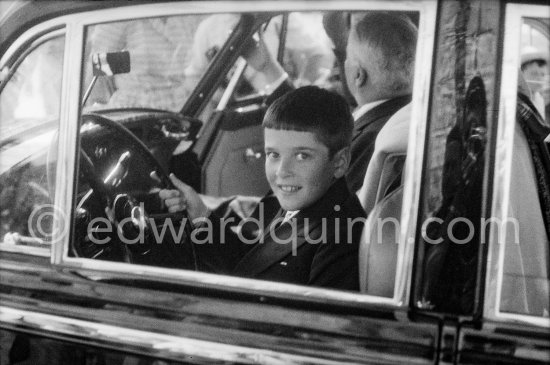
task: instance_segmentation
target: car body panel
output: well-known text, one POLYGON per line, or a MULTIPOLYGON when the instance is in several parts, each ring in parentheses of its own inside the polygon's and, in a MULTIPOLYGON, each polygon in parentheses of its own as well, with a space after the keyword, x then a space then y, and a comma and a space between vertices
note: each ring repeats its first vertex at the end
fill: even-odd
POLYGON ((247 363, 269 362, 271 357, 289 363, 305 363, 331 361, 402 363, 405 359, 419 363, 432 363, 434 359, 438 333, 437 326, 419 323, 411 326, 403 315, 383 308, 344 314, 336 306, 329 310, 307 306, 302 309, 290 309, 272 299, 250 295, 244 302, 233 300, 228 292, 225 300, 210 290, 147 282, 132 284, 135 290, 127 291, 124 286, 136 280, 132 276, 107 278, 97 278, 93 281, 72 273, 52 272, 46 259, 23 266, 16 260, 10 261, 4 252, 2 284, 6 291, 2 296, 3 308, 0 313, 4 327, 78 342, 94 346, 106 346, 134 353, 143 353, 173 360, 189 360, 189 355, 211 360, 219 359, 247 363))

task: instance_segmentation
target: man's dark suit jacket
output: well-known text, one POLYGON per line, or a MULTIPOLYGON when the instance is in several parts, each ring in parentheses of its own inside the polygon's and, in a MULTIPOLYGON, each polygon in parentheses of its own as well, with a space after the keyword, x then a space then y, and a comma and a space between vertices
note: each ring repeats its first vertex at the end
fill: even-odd
POLYGON ((350 191, 355 192, 359 190, 362 186, 368 165, 374 151, 376 137, 381 129, 390 118, 394 114, 400 109, 411 101, 411 95, 405 95, 388 100, 370 110, 358 119, 354 124, 353 137, 351 147, 351 162, 346 175, 350 191))
MULTIPOLYGON (((355 194, 350 193, 344 179, 339 179, 332 185, 324 196, 311 206, 302 210, 288 222, 278 225, 274 224, 281 221, 284 214, 277 200, 273 194, 266 195, 248 220, 247 225, 261 226, 261 230, 255 232, 255 236, 248 235, 248 243, 244 242, 228 227, 222 227, 219 216, 211 216, 212 230, 211 242, 199 244, 205 237, 197 234, 199 240, 195 240, 195 248, 200 270, 251 278, 348 290, 358 290, 358 250, 365 214, 355 194), (261 212, 265 212, 263 224, 251 224, 253 218, 262 221, 261 212), (222 231, 224 235, 224 244, 220 244, 222 231)), ((243 231, 250 232, 249 227, 245 225, 243 231)), ((206 228, 196 228, 201 231, 206 228)))

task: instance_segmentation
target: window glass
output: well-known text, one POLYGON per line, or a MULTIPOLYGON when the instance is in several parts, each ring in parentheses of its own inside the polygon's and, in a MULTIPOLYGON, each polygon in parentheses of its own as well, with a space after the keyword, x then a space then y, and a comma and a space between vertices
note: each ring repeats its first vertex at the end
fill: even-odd
MULTIPOLYGON (((275 17, 261 27, 261 35, 272 55, 278 59, 281 65, 288 75, 290 81, 297 87, 313 84, 325 88, 330 88, 332 79, 335 58, 331 41, 327 34, 323 25, 323 13, 315 12, 294 12, 275 17)), ((237 99, 260 93, 269 92, 269 84, 262 73, 255 71, 250 65, 245 70, 235 95, 237 99)))
POLYGON ((29 51, 23 54, 21 62, 17 62, 10 71, 5 85, 0 95, 0 241, 4 245, 48 246, 52 233, 52 218, 56 211, 53 206, 55 185, 55 172, 57 144, 56 134, 59 122, 61 85, 65 36, 58 36, 39 40, 32 45, 29 51))
MULTIPOLYGON (((324 88, 335 89, 341 88, 341 81, 338 77, 338 70, 335 66, 335 59, 331 41, 327 34, 323 25, 323 12, 293 12, 284 15, 280 15, 272 18, 261 27, 260 32, 255 35, 256 41, 261 36, 272 56, 277 59, 288 76, 288 80, 295 86, 316 85, 324 88)), ((232 101, 239 105, 251 97, 269 94, 273 89, 273 85, 266 80, 266 76, 246 63, 244 59, 240 58, 239 62, 231 69, 222 85, 217 90, 208 106, 202 112, 201 119, 207 120, 215 107, 222 108, 226 106, 226 102, 220 103, 223 99, 223 95, 232 78, 237 78, 237 84, 231 92, 232 101)), ((220 15, 216 14, 205 19, 205 29, 215 29, 218 33, 227 34, 230 30, 229 25, 235 24, 237 19, 236 15, 220 15), (226 30, 222 31, 220 25, 226 23, 226 30)), ((212 42, 212 36, 208 37, 203 36, 208 42, 212 42)), ((204 44, 202 48, 208 48, 204 44)))
MULTIPOLYGON (((371 151, 377 163, 366 185, 364 211, 355 196, 365 178, 370 155, 362 157, 363 145, 352 146, 352 156, 362 169, 356 176, 356 186, 350 189, 344 180, 345 168, 335 176, 324 137, 309 138, 318 131, 306 132, 283 129, 269 135, 272 149, 286 148, 280 151, 262 150, 268 135, 261 127, 270 85, 267 75, 255 70, 250 52, 227 65, 228 73, 214 70, 210 61, 219 53, 232 30, 241 31, 262 38, 270 53, 279 59, 293 86, 314 85, 344 93, 344 58, 337 60, 326 28, 325 13, 290 13, 265 21, 267 14, 217 14, 206 16, 177 16, 142 19, 89 26, 86 30, 85 68, 88 79, 82 90, 86 102, 81 119, 73 236, 68 251, 69 258, 85 258, 191 270, 316 287, 362 292, 393 301, 395 273, 398 269, 396 236, 389 235, 382 253, 371 243, 372 251, 362 254, 369 262, 359 261, 359 247, 367 213, 395 191, 402 192, 404 160, 407 152, 418 33, 418 12, 378 12, 370 12, 361 32, 368 32, 371 24, 397 24, 407 35, 396 34, 386 43, 386 32, 376 32, 377 42, 367 43, 357 38, 349 47, 353 52, 355 68, 360 67, 364 48, 377 47, 377 62, 369 71, 381 84, 379 104, 392 100, 382 111, 389 127, 380 131, 388 148, 371 151), (295 156, 294 174, 304 176, 286 184, 272 184, 298 202, 283 209, 284 197, 268 193, 259 204, 260 197, 199 197, 208 208, 200 211, 207 219, 203 222, 184 215, 183 208, 191 212, 193 199, 180 200, 183 190, 163 199, 158 192, 175 189, 167 174, 180 168, 182 180, 194 181, 193 172, 200 180, 218 147, 239 163, 251 164, 267 152, 264 175, 281 154, 295 156), (160 128, 152 129, 166 145, 181 136, 162 127, 170 117, 144 108, 179 110, 201 77, 207 72, 219 78, 211 87, 221 85, 208 102, 219 111, 203 128, 197 139, 185 142, 207 145, 198 170, 184 169, 167 163, 177 154, 155 155, 144 132, 150 124, 160 128), (259 150, 248 148, 240 154, 235 147, 242 140, 258 141, 259 150), (238 136, 229 144, 219 137, 219 130, 238 136), (93 84, 92 65, 97 79, 88 98, 88 86, 93 84), (210 131, 213 138, 204 141, 200 139, 210 131), (368 277, 360 287, 360 274, 368 277), (384 274, 375 269, 383 266, 384 274)), ((340 24, 331 30, 333 35, 340 33, 339 51, 344 52, 353 14, 337 11, 340 24)), ((228 178, 252 179, 251 175, 227 167, 228 163, 220 163, 213 173, 228 178)), ((331 134, 343 133, 335 143, 344 143, 352 132, 344 127, 353 119, 339 120, 346 113, 339 113, 329 120, 344 126, 331 134)), ((344 108, 349 101, 329 94, 337 101, 320 105, 329 109, 323 116, 344 108)), ((232 47, 246 50, 248 40, 234 37, 232 47)), ((395 221, 400 218, 400 209, 388 210, 395 221)), ((391 203, 400 208, 402 196, 400 192, 391 203)), ((374 136, 364 142, 374 149, 374 136)), ((357 13, 355 21, 359 23, 365 13, 357 13)), ((223 180, 218 184, 231 185, 232 181, 223 180)))
MULTIPOLYGON (((281 15, 272 19, 264 26, 263 37, 269 49, 277 56, 282 56, 281 63, 293 83, 296 87, 313 84, 325 87, 334 64, 334 55, 332 51, 331 42, 323 26, 323 13, 315 13, 311 12, 305 13, 293 12, 286 15, 281 15), (282 53, 278 50, 282 45, 282 53), (281 45, 280 39, 284 39, 281 45)), ((250 81, 256 89, 260 89, 265 85, 256 80, 250 81)))
POLYGON ((546 124, 550 125, 550 62, 548 62, 548 49, 550 49, 550 42, 548 33, 548 29, 544 29, 547 24, 544 20, 535 18, 526 18, 522 26, 520 58, 522 74, 526 81, 531 93, 531 98, 537 110, 545 120, 546 124))
POLYGON ((436 73, 434 77, 428 135, 426 159, 422 185, 423 199, 418 219, 417 264, 414 304, 420 308, 454 314, 471 314, 475 309, 478 286, 478 275, 482 262, 480 258, 484 241, 482 221, 484 174, 491 118, 495 109, 492 92, 495 74, 496 32, 494 23, 474 22, 469 19, 483 19, 483 14, 493 11, 491 3, 466 13, 457 3, 456 8, 449 7, 438 19, 442 25, 436 45, 436 73), (449 36, 457 40, 449 43, 449 36))
POLYGON ((99 78, 84 106, 96 109, 130 107, 153 108, 174 111, 179 111, 194 87, 206 70, 209 63, 230 33, 235 22, 239 19, 238 15, 220 15, 220 19, 210 24, 205 24, 205 16, 172 16, 132 20, 95 25, 87 28, 86 47, 84 66, 87 77, 83 87, 88 87, 92 79, 92 60, 95 54, 129 51, 128 70, 118 71, 116 65, 110 70, 115 76, 106 75, 99 78))
POLYGON ((288 16, 288 23, 284 47, 283 60, 283 66, 296 86, 308 85, 312 84, 325 87, 333 67, 335 58, 332 49, 331 42, 323 26, 323 13, 290 13, 288 16))
POLYGON ((550 108, 549 56, 550 18, 524 18, 522 27, 518 89, 518 94, 512 160, 511 183, 509 197, 509 219, 506 223, 505 230, 497 233, 505 236, 505 242, 499 241, 501 250, 503 250, 500 310, 507 313, 525 314, 542 317, 549 317, 550 309, 550 253, 549 238, 550 226, 550 170, 548 148, 549 144, 543 140, 550 134, 550 125, 545 118, 550 108))

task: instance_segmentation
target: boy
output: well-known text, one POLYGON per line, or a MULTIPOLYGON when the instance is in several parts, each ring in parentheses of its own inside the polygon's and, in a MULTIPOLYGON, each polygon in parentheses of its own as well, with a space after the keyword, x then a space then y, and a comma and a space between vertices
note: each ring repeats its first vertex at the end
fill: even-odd
MULTIPOLYGON (((349 149, 353 127, 353 120, 346 101, 340 95, 312 86, 307 86, 290 92, 278 99, 269 107, 263 120, 266 160, 266 176, 272 191, 263 198, 247 223, 256 222, 260 230, 253 235, 246 236, 246 226, 237 234, 226 227, 222 219, 210 213, 197 193, 172 175, 171 179, 178 190, 162 190, 160 195, 171 213, 185 209, 192 220, 208 217, 209 235, 206 240, 199 234, 193 235, 197 257, 201 270, 261 279, 358 291, 358 246, 363 225, 355 223, 364 221, 365 216, 357 197, 349 192, 344 178, 350 159, 349 149)), ((204 224, 195 230, 204 230, 204 224)))

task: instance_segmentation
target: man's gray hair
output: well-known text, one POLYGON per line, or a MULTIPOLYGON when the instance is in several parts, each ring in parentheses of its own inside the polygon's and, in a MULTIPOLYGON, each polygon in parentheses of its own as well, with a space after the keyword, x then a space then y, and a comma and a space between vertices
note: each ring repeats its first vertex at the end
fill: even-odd
POLYGON ((361 57, 368 57, 370 62, 377 70, 378 74, 384 81, 380 86, 384 87, 386 93, 390 95, 401 91, 408 90, 412 87, 415 55, 417 38, 417 28, 407 16, 381 12, 369 12, 356 22, 352 31, 359 42, 366 45, 371 52, 361 57))

